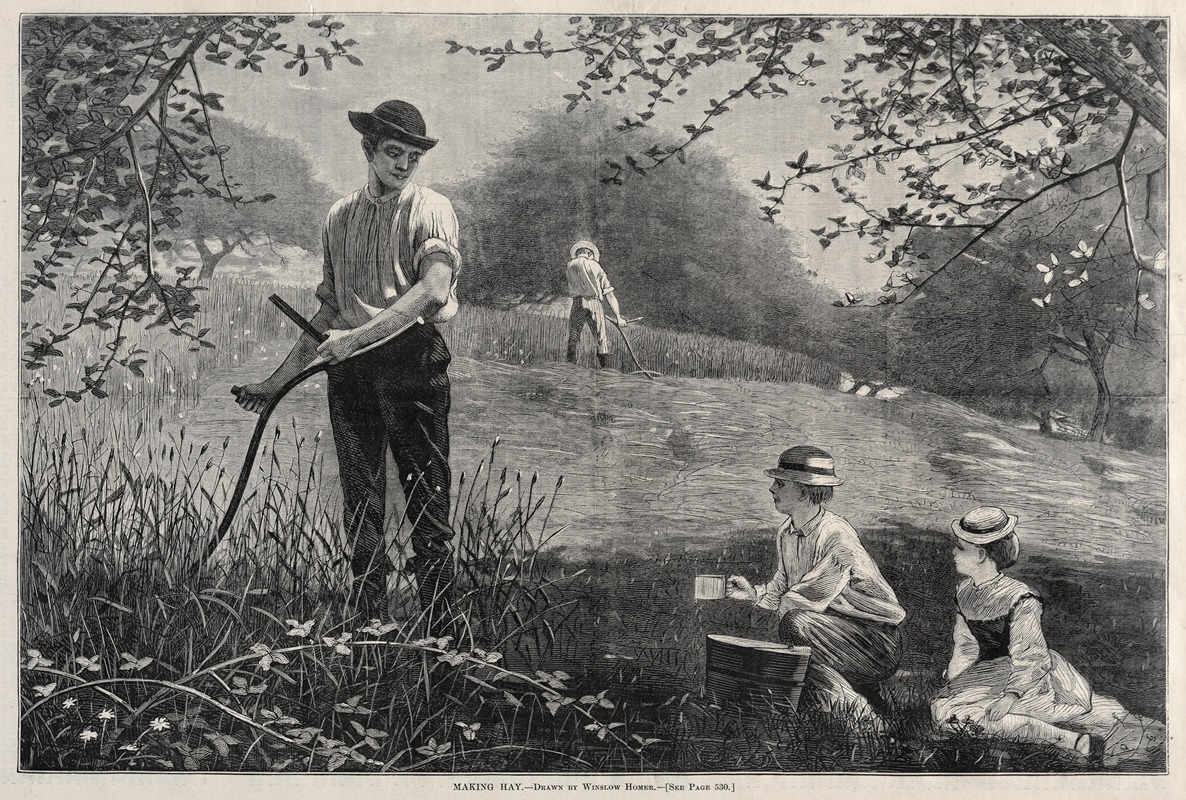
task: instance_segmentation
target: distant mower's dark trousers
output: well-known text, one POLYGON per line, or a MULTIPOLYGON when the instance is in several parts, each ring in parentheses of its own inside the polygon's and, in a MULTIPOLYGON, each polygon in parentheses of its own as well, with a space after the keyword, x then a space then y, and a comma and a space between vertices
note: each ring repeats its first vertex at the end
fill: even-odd
POLYGON ((601 300, 594 297, 573 297, 570 313, 567 353, 567 360, 574 363, 582 334, 586 325, 591 328, 595 338, 600 364, 604 366, 605 357, 610 353, 607 334, 606 322, 601 300))
POLYGON ((450 409, 449 350, 434 325, 415 328, 392 343, 328 369, 328 402, 344 500, 345 533, 351 545, 351 565, 355 579, 351 603, 375 612, 386 595, 386 579, 394 567, 386 552, 385 533, 386 450, 393 454, 406 500, 406 518, 415 555, 409 563, 416 575, 421 609, 439 621, 448 613, 454 570, 451 547, 453 533, 449 523, 451 480, 448 417, 450 409))
POLYGON ((880 684, 896 672, 901 660, 901 636, 898 626, 854 618, 828 610, 822 613, 796 608, 784 615, 780 621, 779 636, 783 643, 794 646, 806 646, 812 648, 811 661, 831 667, 849 682, 855 690, 866 697, 875 711, 884 712, 886 703, 880 684))

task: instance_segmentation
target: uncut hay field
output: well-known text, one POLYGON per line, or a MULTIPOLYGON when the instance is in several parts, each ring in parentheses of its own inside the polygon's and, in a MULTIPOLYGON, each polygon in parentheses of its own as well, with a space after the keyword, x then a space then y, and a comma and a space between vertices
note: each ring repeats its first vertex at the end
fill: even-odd
MULTIPOLYGON (((518 621, 483 635, 498 637, 511 683, 537 696, 551 730, 507 721, 505 706, 482 723, 532 769, 984 770, 967 746, 944 750, 923 722, 929 688, 949 657, 955 579, 946 538, 950 520, 981 503, 999 503, 1020 516, 1023 557, 1013 573, 1044 591, 1048 640, 1098 686, 1140 715, 1112 741, 1111 768, 1156 769, 1162 761, 1165 682, 1165 459, 1104 446, 1042 438, 933 395, 907 391, 887 399, 841 393, 838 368, 766 347, 637 327, 627 329, 643 366, 664 374, 654 380, 627 371, 593 370, 587 335, 580 365, 563 364, 565 319, 466 307, 446 332, 454 353, 451 434, 459 541, 473 534, 471 507, 493 519, 473 498, 484 480, 504 486, 519 538, 498 557, 497 579, 473 577, 482 615, 518 621), (773 512, 762 473, 785 447, 807 440, 831 450, 844 481, 830 507, 853 522, 907 608, 905 662, 892 690, 901 710, 897 737, 870 742, 817 721, 781 722, 774 752, 757 747, 774 725, 736 738, 718 710, 682 708, 699 696, 706 632, 775 638, 773 618, 732 604, 691 602, 691 576, 701 572, 738 572, 765 581, 772 565, 773 512), (525 683, 535 670, 580 684, 587 694, 525 683), (586 708, 605 715, 559 724, 566 710, 586 708), (491 593, 513 574, 522 592, 512 598, 491 593), (802 738, 835 740, 835 748, 803 750, 802 738), (546 514, 521 513, 544 497, 546 514), (605 710, 597 691, 618 698, 605 710)), ((240 599, 221 596, 231 616, 202 600, 203 612, 242 618, 205 659, 176 652, 155 654, 186 677, 209 674, 211 660, 234 660, 258 645, 270 621, 248 619, 247 608, 257 601, 279 624, 312 616, 335 637, 348 628, 331 600, 344 575, 335 533, 338 485, 322 380, 315 376, 280 405, 230 540, 230 563, 255 563, 249 585, 185 583, 183 563, 217 523, 255 419, 233 404, 230 386, 263 379, 286 353, 294 333, 265 299, 276 286, 219 279, 212 287, 207 321, 219 347, 195 355, 166 340, 144 369, 152 382, 113 384, 109 401, 52 408, 28 391, 22 412, 24 645, 71 660, 99 650, 117 675, 130 618, 156 608, 124 579, 130 554, 154 552, 152 579, 202 598, 216 585, 240 599), (173 498, 138 518, 128 512, 128 486, 167 498, 177 487, 192 503, 173 498), (73 565, 50 558, 45 530, 69 528, 73 565), (85 609, 86 631, 52 608, 85 609), (50 497, 40 485, 48 473, 60 482, 50 497), (111 465, 134 462, 144 467, 136 476, 111 465), (121 513, 103 522, 101 508, 114 505, 121 513), (70 511, 72 494, 91 505, 70 511), (44 578, 53 591, 30 590, 44 578)), ((462 756, 477 716, 445 716, 417 707, 431 723, 381 737, 351 728, 345 686, 373 685, 355 663, 354 681, 318 682, 297 672, 298 687, 259 690, 284 713, 302 697, 301 722, 345 748, 360 737, 379 746, 362 761, 330 746, 285 760, 261 746, 232 765, 235 746, 189 744, 131 768, 312 768, 505 769, 504 749, 462 756), (341 716, 336 727, 307 719, 317 713, 341 716), (315 698, 336 696, 328 712, 315 698)), ((233 709, 262 726, 267 702, 236 702, 257 685, 243 673, 223 673, 225 708, 202 717, 214 729, 256 730, 224 709, 233 709)), ((1060 758, 992 757, 998 770, 1078 769, 1060 758)), ((392 551, 398 563, 404 546, 398 492, 391 492, 392 551)), ((394 585, 393 616, 407 612, 409 587, 394 585)), ((294 306, 306 312, 308 290, 278 287, 294 306)), ((177 731, 192 707, 174 699, 171 723, 177 731)), ((113 742, 112 756, 93 768, 130 766, 113 742)), ((24 740, 42 742, 40 729, 28 729, 24 740)), ((483 715, 499 704, 483 694, 483 715)), ((167 615, 141 626, 166 625, 167 615)))

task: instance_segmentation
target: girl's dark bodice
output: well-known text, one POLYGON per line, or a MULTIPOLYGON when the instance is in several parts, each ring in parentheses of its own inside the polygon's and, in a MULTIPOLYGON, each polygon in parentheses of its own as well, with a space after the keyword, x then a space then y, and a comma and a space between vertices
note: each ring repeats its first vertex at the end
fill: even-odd
POLYGON ((1028 598, 1042 599, 1034 594, 1025 594, 1017 599, 1008 614, 992 619, 985 620, 965 619, 969 630, 979 645, 979 652, 978 661, 985 661, 1009 656, 1010 636, 1010 628, 1014 609, 1019 603, 1028 598))

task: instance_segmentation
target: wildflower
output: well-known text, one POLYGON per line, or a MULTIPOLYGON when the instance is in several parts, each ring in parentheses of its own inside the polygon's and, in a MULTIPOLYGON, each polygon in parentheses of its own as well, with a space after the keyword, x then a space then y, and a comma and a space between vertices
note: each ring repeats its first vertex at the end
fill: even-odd
POLYGON ((288 664, 289 660, 285 654, 277 652, 273 652, 267 645, 257 643, 250 648, 251 652, 261 656, 258 666, 265 671, 269 671, 273 663, 288 664))
POLYGON ((79 733, 79 738, 84 742, 89 742, 98 738, 98 733, 89 728, 88 728, 79 733))
MULTIPOLYGON (((652 744, 662 741, 662 739, 649 737, 645 738, 637 734, 632 734, 632 739, 636 741, 637 745, 637 749, 639 752, 646 747, 652 744)), ((892 743, 893 739, 891 736, 890 740, 892 743)))
POLYGON ((77 704, 76 698, 71 697, 65 699, 62 704, 63 709, 70 710, 68 709, 74 708, 77 704))
POLYGON ((560 708, 573 704, 576 700, 572 697, 562 696, 558 692, 544 692, 545 706, 554 717, 560 708))
POLYGON ((94 655, 89 658, 83 657, 79 657, 75 659, 75 663, 80 667, 82 672, 91 671, 96 672, 100 671, 100 667, 98 663, 98 656, 94 655))
POLYGON ((139 671, 153 662, 153 658, 149 657, 139 658, 126 652, 122 652, 120 656, 124 659, 124 663, 119 668, 120 671, 139 671))
POLYGON ((474 648, 473 652, 473 656, 482 660, 490 664, 494 664, 502 659, 502 654, 497 652, 487 652, 480 648, 474 648))
POLYGON ((267 682, 259 684, 250 685, 247 679, 241 676, 235 676, 232 680, 233 685, 232 694, 245 697, 251 694, 261 694, 266 690, 267 682))
POLYGON ((346 644, 352 637, 352 633, 347 632, 336 638, 330 637, 323 637, 323 643, 327 646, 332 646, 337 653, 343 655, 350 655, 352 651, 346 644))
POLYGON ((107 721, 115 719, 115 714, 111 709, 105 708, 98 714, 98 718, 101 720, 107 721))
POLYGON ((138 752, 140 749, 139 745, 134 743, 130 743, 120 747, 119 749, 124 751, 131 752, 138 752))
POLYGON ((477 722, 468 724, 464 722, 459 721, 455 723, 457 727, 461 727, 463 737, 468 740, 475 740, 477 732, 481 727, 481 723, 477 722))
POLYGON ((443 742, 438 744, 435 737, 429 739, 426 745, 416 748, 416 752, 428 757, 445 754, 452 748, 451 742, 443 742))
POLYGON ((281 725, 294 725, 298 724, 298 720, 288 715, 277 706, 273 706, 272 710, 264 709, 260 712, 265 721, 264 725, 274 724, 281 725))
POLYGON ((615 728, 624 727, 624 723, 616 722, 605 724, 595 722, 584 726, 584 730, 595 731, 599 740, 603 739, 615 728))
POLYGON ((563 682, 571 678, 571 676, 565 672, 558 670, 553 673, 549 673, 541 670, 536 670, 536 675, 539 681, 545 683, 553 689, 567 689, 563 682))
POLYGON ((362 695, 356 695, 349 698, 343 703, 337 703, 334 707, 335 711, 342 713, 367 715, 373 713, 371 709, 361 705, 362 695))
POLYGON ((161 732, 171 729, 171 724, 163 717, 156 717, 150 723, 150 727, 153 731, 161 732))
POLYGON ((378 637, 385 635, 398 627, 398 623, 381 623, 379 619, 371 619, 368 625, 360 629, 360 632, 369 634, 378 637))
POLYGON ((316 620, 308 620, 299 623, 297 619, 285 619, 286 624, 291 626, 286 635, 300 638, 309 637, 316 620))
POLYGON ((456 650, 450 650, 449 652, 438 656, 437 661, 447 663, 451 666, 457 666, 464 662, 466 658, 466 653, 460 653, 456 650))
POLYGON ((32 687, 37 697, 41 697, 42 698, 47 697, 52 694, 56 687, 56 681, 45 685, 36 685, 32 687))
POLYGON ((586 695, 581 698, 580 702, 585 705, 595 705, 612 710, 616 705, 612 702, 604 697, 608 690, 604 690, 595 695, 586 695))
POLYGON ((52 662, 44 658, 39 650, 34 649, 30 649, 26 651, 29 659, 24 668, 31 670, 41 667, 48 667, 52 666, 52 662))

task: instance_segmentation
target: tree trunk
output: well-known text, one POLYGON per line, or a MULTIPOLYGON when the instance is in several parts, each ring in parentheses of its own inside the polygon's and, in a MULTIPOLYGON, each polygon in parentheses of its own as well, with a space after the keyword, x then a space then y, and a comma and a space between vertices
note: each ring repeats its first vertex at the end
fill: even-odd
POLYGON ((202 266, 198 277, 198 281, 208 281, 212 279, 217 264, 236 247, 242 240, 233 243, 224 237, 219 238, 222 248, 218 251, 213 251, 207 247, 203 238, 199 237, 194 240, 195 246, 202 260, 202 266))
POLYGON ((1068 21, 1036 18, 1026 20, 1027 25, 1047 39, 1114 93, 1137 114, 1146 120, 1163 135, 1167 135, 1168 123, 1168 106, 1165 94, 1150 86, 1117 54, 1109 49, 1102 49, 1073 27, 1068 21))
POLYGON ((1155 73, 1162 85, 1168 87, 1168 56, 1165 46, 1152 31, 1146 27, 1146 21, 1132 18, 1114 18, 1109 20, 1121 33, 1129 38, 1141 54, 1145 61, 1155 73))
POLYGON ((1104 369, 1103 359, 1089 361, 1089 366, 1096 384, 1097 395, 1095 408, 1088 433, 1088 440, 1095 442, 1104 442, 1108 420, 1111 412, 1112 400, 1104 369))

